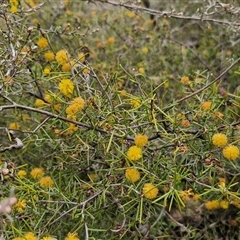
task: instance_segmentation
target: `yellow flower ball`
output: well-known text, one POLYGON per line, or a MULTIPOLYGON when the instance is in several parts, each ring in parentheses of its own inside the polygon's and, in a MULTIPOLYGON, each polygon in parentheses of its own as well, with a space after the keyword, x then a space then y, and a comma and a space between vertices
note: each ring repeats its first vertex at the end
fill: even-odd
POLYGON ((21 213, 25 211, 24 210, 26 207, 27 206, 26 201, 25 199, 21 200, 18 200, 16 204, 15 203, 14 207, 17 211, 17 212, 21 213))
POLYGON ((142 67, 141 66, 138 70, 138 71, 140 74, 144 74, 145 72, 144 68, 142 67))
POLYGON ((109 37, 107 40, 107 44, 111 45, 115 42, 115 38, 113 37, 109 37))
POLYGON ((34 105, 38 108, 44 107, 48 104, 46 103, 41 99, 36 99, 34 105))
POLYGON ((52 70, 48 67, 45 67, 43 71, 44 75, 49 75, 51 71, 52 70))
POLYGON ((133 99, 131 100, 131 104, 134 108, 138 108, 140 105, 140 101, 135 99, 133 99))
POLYGON ((181 123, 181 126, 184 127, 189 127, 190 125, 190 121, 186 119, 183 119, 181 123))
POLYGON ((49 176, 45 176, 47 177, 42 177, 39 182, 40 186, 40 187, 45 188, 49 188, 53 186, 54 184, 54 183, 51 177, 49 176))
POLYGON ((140 173, 137 169, 133 168, 128 168, 125 172, 125 176, 127 179, 128 180, 133 183, 138 181, 140 178, 140 173))
POLYGON ((47 236, 40 239, 43 240, 53 240, 56 239, 49 236, 47 236))
POLYGON ((45 53, 44 56, 45 60, 50 61, 54 61, 55 59, 55 54, 53 52, 49 51, 45 53))
POLYGON ((56 54, 55 58, 58 63, 62 65, 65 63, 69 62, 70 54, 66 51, 68 50, 63 49, 63 50, 58 51, 56 54))
POLYGON ((66 109, 66 114, 69 116, 75 115, 76 113, 80 111, 84 108, 85 102, 83 98, 79 97, 78 97, 74 99, 73 99, 70 104, 66 109))
POLYGON ((132 161, 138 161, 142 156, 142 149, 136 146, 133 146, 129 148, 127 154, 128 159, 132 161))
POLYGON ((10 129, 16 130, 20 129, 20 124, 16 122, 12 122, 14 123, 10 123, 8 127, 10 129))
POLYGON ((48 42, 46 38, 42 37, 37 41, 37 46, 38 44, 39 48, 46 48, 48 46, 48 42))
POLYGON ((149 198, 147 199, 152 199, 156 198, 157 195, 159 190, 158 189, 158 188, 154 186, 154 185, 150 183, 146 183, 145 185, 144 183, 143 189, 143 193, 144 197, 149 198))
POLYGON ((48 103, 52 103, 53 101, 53 100, 51 95, 46 93, 44 97, 44 100, 48 103))
POLYGON ((76 233, 70 233, 70 231, 67 235, 67 238, 66 236, 64 240, 81 240, 78 238, 78 234, 76 233))
POLYGON ((221 133, 217 133, 212 136, 212 141, 213 145, 217 146, 218 147, 224 147, 227 143, 228 140, 226 135, 221 133))
POLYGON ((74 83, 69 79, 63 79, 59 84, 59 89, 62 94, 67 97, 71 97, 71 96, 73 93, 74 87, 74 83))
POLYGON ((26 177, 27 176, 27 172, 24 170, 19 170, 17 174, 20 179, 22 179, 26 177))
POLYGON ((141 147, 145 147, 143 146, 147 145, 148 141, 148 137, 147 136, 142 134, 138 134, 137 136, 136 134, 134 141, 136 146, 141 147))
POLYGON ((38 239, 34 233, 30 232, 29 232, 25 234, 23 239, 30 240, 37 240, 38 239))
POLYGON ((239 154, 239 150, 237 146, 231 145, 229 145, 225 147, 222 151, 224 157, 229 160, 236 160, 234 159, 238 158, 239 154))
POLYGON ((148 52, 148 47, 144 47, 141 49, 142 53, 147 54, 148 52))
POLYGON ((229 207, 229 202, 225 200, 221 200, 220 202, 219 200, 219 207, 223 209, 228 209, 229 207))
POLYGON ((42 168, 33 168, 30 173, 31 177, 34 179, 40 179, 44 173, 44 169, 42 168))
POLYGON ((207 101, 201 103, 201 108, 203 111, 207 111, 211 109, 212 103, 213 102, 207 101))
POLYGON ((188 84, 190 82, 189 77, 185 76, 184 75, 181 79, 181 83, 186 84, 188 84))
POLYGON ((219 201, 217 200, 213 200, 211 201, 207 201, 205 204, 205 208, 208 210, 214 210, 219 208, 219 201))
POLYGON ((16 5, 12 5, 10 9, 11 14, 12 13, 16 13, 18 11, 18 7, 16 5))

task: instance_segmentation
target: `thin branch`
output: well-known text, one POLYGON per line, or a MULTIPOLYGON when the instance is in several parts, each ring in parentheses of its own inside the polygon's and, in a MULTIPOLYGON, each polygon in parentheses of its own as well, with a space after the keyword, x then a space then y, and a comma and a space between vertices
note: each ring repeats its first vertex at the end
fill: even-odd
MULTIPOLYGON (((105 134, 109 134, 109 131, 107 131, 101 128, 96 127, 92 125, 87 124, 69 119, 56 114, 52 113, 51 112, 27 106, 18 104, 15 104, 11 105, 6 105, 0 106, 0 112, 7 109, 21 109, 29 111, 34 112, 48 116, 50 118, 60 119, 61 120, 65 122, 72 123, 80 127, 82 127, 90 130, 94 130, 105 134)), ((133 141, 134 139, 134 138, 124 134, 120 135, 120 134, 113 133, 113 137, 114 136, 118 138, 122 138, 124 139, 133 141)))
POLYGON ((240 23, 238 22, 233 22, 221 20, 217 19, 205 18, 201 16, 185 16, 181 13, 175 13, 172 11, 164 11, 164 12, 156 10, 143 7, 132 4, 129 4, 121 2, 117 2, 109 0, 95 0, 97 3, 97 1, 103 3, 112 4, 110 5, 124 7, 130 10, 139 11, 147 13, 151 15, 156 15, 154 16, 162 17, 167 18, 165 17, 171 18, 185 20, 189 21, 189 20, 205 22, 209 22, 226 25, 233 26, 240 26, 240 23))

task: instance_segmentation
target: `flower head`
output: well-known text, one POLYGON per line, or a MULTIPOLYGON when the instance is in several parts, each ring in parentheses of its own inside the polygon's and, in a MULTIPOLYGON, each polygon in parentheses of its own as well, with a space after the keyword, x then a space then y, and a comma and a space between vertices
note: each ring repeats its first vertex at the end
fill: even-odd
POLYGON ((72 61, 64 63, 62 66, 61 70, 64 72, 71 72, 72 67, 76 64, 76 62, 72 60, 72 61))
POLYGON ((45 53, 44 56, 47 61, 51 61, 55 60, 55 56, 53 52, 49 51, 45 53))
POLYGON ((19 3, 18 0, 9 0, 10 6, 11 4, 10 12, 13 13, 17 12, 19 3))
POLYGON ((229 145, 225 147, 222 151, 224 157, 229 160, 236 160, 234 159, 238 158, 240 152, 239 151, 238 147, 234 145, 229 145))
POLYGON ((211 201, 207 201, 205 204, 205 208, 208 210, 214 210, 219 208, 219 201, 217 200, 213 200, 211 201))
POLYGON ((72 134, 78 130, 79 129, 78 126, 74 125, 76 124, 70 123, 68 128, 66 130, 67 133, 72 135, 72 134))
POLYGON ((17 174, 20 179, 22 179, 26 177, 27 173, 25 170, 19 170, 17 174))
POLYGON ((207 111, 211 109, 212 103, 213 102, 207 101, 201 103, 201 108, 203 111, 207 111))
POLYGON ((144 68, 142 67, 141 66, 138 70, 138 71, 140 74, 144 74, 145 72, 144 68))
POLYGON ((12 13, 16 13, 18 10, 18 6, 14 5, 11 5, 10 12, 12 13))
POLYGON ((145 147, 143 146, 147 145, 148 141, 148 137, 147 136, 142 134, 138 134, 137 136, 136 134, 134 141, 136 146, 141 147, 145 147))
POLYGON ((27 206, 26 201, 25 199, 21 200, 17 200, 19 201, 15 204, 14 208, 18 211, 16 212, 22 213, 26 207, 27 206))
POLYGON ((133 183, 138 181, 140 178, 140 172, 135 168, 128 168, 125 172, 125 176, 129 181, 133 183))
POLYGON ((185 76, 184 75, 181 79, 181 83, 186 84, 188 84, 190 82, 189 77, 185 76))
POLYGON ((42 37, 37 41, 37 46, 38 44, 39 48, 46 48, 48 46, 48 42, 46 38, 42 37))
POLYGON ((25 240, 37 240, 37 238, 35 234, 31 232, 29 232, 25 234, 24 237, 25 240))
POLYGON ((47 236, 42 238, 40 239, 42 240, 54 240, 54 238, 47 236))
POLYGON ((65 49, 58 51, 56 54, 55 58, 58 63, 62 65, 63 64, 68 62, 70 57, 69 52, 68 54, 67 50, 63 50, 65 49))
POLYGON ((41 99, 36 99, 34 105, 38 108, 46 107, 47 105, 48 104, 41 99))
POLYGON ((140 105, 140 101, 135 99, 133 99, 131 100, 131 104, 134 108, 138 108, 140 105))
POLYGON ((79 97, 76 97, 78 98, 74 98, 71 102, 70 105, 66 108, 66 112, 68 116, 70 116, 74 115, 78 112, 82 110, 84 108, 85 102, 83 98, 79 97))
POLYGON ((31 177, 34 179, 40 179, 42 176, 44 172, 44 169, 42 168, 33 168, 30 173, 31 177))
POLYGON ((43 188, 49 188, 53 186, 54 184, 54 183, 51 177, 49 176, 45 176, 47 177, 42 177, 39 182, 40 186, 43 188))
POLYGON ((63 79, 59 84, 59 89, 62 94, 67 97, 71 97, 72 94, 74 89, 74 85, 72 81, 69 79, 63 79))
POLYGON ((127 154, 127 156, 129 160, 135 161, 139 160, 142 156, 142 149, 136 146, 133 146, 129 148, 127 154))
POLYGON ((16 122, 12 122, 14 123, 10 123, 8 127, 9 129, 13 129, 17 130, 20 129, 20 124, 16 122))
POLYGON ((194 193, 193 193, 191 188, 187 189, 189 190, 180 191, 179 194, 180 198, 181 197, 184 202, 185 200, 185 202, 190 200, 190 198, 194 196, 194 193))
POLYGON ((78 238, 78 234, 76 233, 70 233, 70 231, 67 235, 67 238, 66 236, 64 240, 81 240, 78 238))
POLYGON ((44 74, 46 75, 50 74, 51 70, 51 68, 49 67, 45 67, 43 71, 44 74))
POLYGON ((181 126, 184 127, 189 127, 190 125, 190 121, 186 119, 183 119, 181 122, 181 126))
POLYGON ((219 200, 219 207, 223 209, 228 209, 229 207, 229 202, 225 200, 221 200, 220 202, 219 200))
POLYGON ((144 183, 143 190, 142 189, 144 197, 149 198, 147 199, 152 199, 156 198, 157 195, 159 190, 158 189, 158 188, 154 186, 154 185, 150 183, 146 183, 145 185, 144 183))
POLYGON ((221 133, 217 133, 213 135, 212 140, 213 145, 217 146, 218 147, 224 147, 227 143, 228 140, 226 135, 221 133))
POLYGON ((149 50, 148 51, 148 47, 144 47, 141 49, 142 53, 147 54, 149 50))
POLYGON ((111 45, 115 42, 115 38, 113 37, 109 37, 107 40, 107 44, 110 45, 111 45))

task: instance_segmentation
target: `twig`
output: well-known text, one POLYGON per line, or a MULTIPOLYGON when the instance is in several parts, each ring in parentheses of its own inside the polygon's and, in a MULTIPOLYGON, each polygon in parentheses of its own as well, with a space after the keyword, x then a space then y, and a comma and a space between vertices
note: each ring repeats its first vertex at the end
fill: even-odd
POLYGON ((104 191, 100 191, 96 193, 95 194, 84 201, 80 203, 78 203, 78 204, 67 211, 63 213, 57 218, 52 222, 49 224, 52 225, 59 220, 64 216, 74 210, 75 208, 83 206, 81 207, 83 207, 82 211, 82 213, 85 207, 88 202, 95 198, 103 192, 104 191))
POLYGON ((165 210, 165 214, 175 223, 182 229, 187 232, 189 233, 190 232, 185 225, 184 225, 180 223, 175 219, 165 210))
MULTIPOLYGON (((80 127, 82 127, 90 130, 94 130, 105 134, 109 134, 109 131, 107 131, 101 128, 96 127, 92 125, 87 124, 69 119, 61 116, 44 110, 38 109, 31 107, 23 105, 17 104, 13 104, 11 105, 6 105, 0 106, 0 112, 7 109, 21 109, 29 111, 34 112, 48 116, 49 118, 53 118, 63 120, 61 121, 72 123, 80 127)), ((122 135, 114 133, 113 135, 118 138, 121 138, 132 141, 135 139, 133 137, 123 134, 122 135)))
POLYGON ((124 7, 131 10, 144 12, 149 14, 151 15, 155 15, 159 17, 165 17, 184 20, 190 21, 189 20, 204 22, 209 22, 226 25, 233 26, 240 26, 240 23, 221 20, 217 19, 205 18, 201 16, 185 16, 181 13, 175 13, 172 11, 164 11, 164 12, 156 10, 143 7, 132 4, 129 4, 121 2, 117 2, 109 0, 95 0, 97 3, 97 1, 103 3, 112 4, 110 5, 124 7))

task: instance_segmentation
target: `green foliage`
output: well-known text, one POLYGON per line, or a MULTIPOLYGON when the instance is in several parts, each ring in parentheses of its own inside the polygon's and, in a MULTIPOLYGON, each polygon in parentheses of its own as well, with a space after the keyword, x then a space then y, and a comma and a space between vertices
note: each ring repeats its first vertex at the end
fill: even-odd
POLYGON ((14 205, 8 201, 0 204, 1 219, 0 228, 2 239, 64 239, 68 240, 87 239, 159 239, 190 239, 237 238, 240 221, 239 166, 240 113, 238 47, 235 43, 238 36, 237 7, 220 3, 211 6, 201 2, 195 5, 189 1, 174 2, 175 12, 171 11, 172 3, 166 6, 164 14, 159 13, 155 28, 145 10, 137 5, 126 4, 125 8, 121 8, 119 2, 112 5, 98 1, 94 3, 63 1, 59 4, 39 1, 2 1, 0 41, 0 74, 1 180, 1 199, 8 199, 10 189, 14 188, 18 202, 14 205), (215 133, 223 133, 213 140, 215 133), (6 206, 12 208, 12 212, 6 211, 6 206), (229 23, 235 21, 232 27, 229 23))

